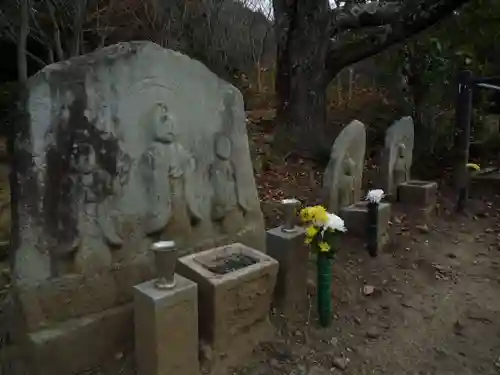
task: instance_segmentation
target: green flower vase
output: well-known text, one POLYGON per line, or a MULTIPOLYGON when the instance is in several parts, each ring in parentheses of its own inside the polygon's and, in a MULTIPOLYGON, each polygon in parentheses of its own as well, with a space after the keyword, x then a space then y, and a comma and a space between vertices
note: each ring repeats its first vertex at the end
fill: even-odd
POLYGON ((317 309, 320 325, 323 327, 330 327, 332 320, 332 263, 334 254, 338 247, 338 233, 331 233, 328 243, 329 243, 332 249, 328 252, 320 252, 318 247, 316 248, 317 260, 317 309))

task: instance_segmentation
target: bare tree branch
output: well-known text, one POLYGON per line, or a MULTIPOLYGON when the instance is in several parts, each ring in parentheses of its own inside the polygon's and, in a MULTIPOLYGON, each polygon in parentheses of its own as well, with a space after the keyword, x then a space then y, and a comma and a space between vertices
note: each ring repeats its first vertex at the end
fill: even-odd
POLYGON ((402 6, 398 16, 393 21, 362 38, 354 41, 332 41, 327 57, 326 65, 332 76, 335 75, 338 71, 344 67, 377 54, 386 48, 428 28, 436 23, 470 0, 422 0, 417 3, 409 2, 405 2, 402 6))
POLYGON ((365 4, 357 4, 348 8, 344 7, 335 8, 330 11, 331 15, 331 36, 333 36, 344 31, 352 29, 357 29, 365 27, 382 26, 397 21, 401 14, 401 4, 393 2, 373 2, 365 4))
POLYGON ((73 37, 71 49, 70 56, 74 57, 80 54, 80 44, 82 37, 82 30, 86 12, 87 8, 87 0, 76 0, 76 10, 74 14, 73 27, 73 37))

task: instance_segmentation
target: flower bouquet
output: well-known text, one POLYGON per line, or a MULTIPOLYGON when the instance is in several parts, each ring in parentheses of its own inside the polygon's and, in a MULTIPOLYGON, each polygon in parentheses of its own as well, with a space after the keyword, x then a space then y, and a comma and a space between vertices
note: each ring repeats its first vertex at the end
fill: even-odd
POLYGON ((305 242, 309 245, 316 254, 317 258, 317 306, 320 323, 324 328, 331 324, 332 309, 331 300, 331 280, 332 276, 331 267, 331 263, 334 255, 338 249, 338 241, 340 233, 347 231, 343 220, 338 216, 328 212, 323 206, 314 206, 302 209, 300 215, 303 223, 307 224, 305 242))

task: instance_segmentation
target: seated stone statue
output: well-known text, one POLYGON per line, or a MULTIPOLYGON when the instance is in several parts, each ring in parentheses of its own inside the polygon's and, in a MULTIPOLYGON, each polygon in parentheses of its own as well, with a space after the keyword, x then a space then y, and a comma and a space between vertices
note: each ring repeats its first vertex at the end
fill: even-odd
POLYGON ((397 145, 396 154, 396 158, 393 171, 393 181, 392 188, 394 192, 396 191, 398 186, 409 179, 409 173, 407 166, 406 152, 405 144, 401 143, 397 145))
POLYGON ((339 196, 338 209, 354 204, 355 202, 355 197, 354 193, 355 185, 355 178, 354 173, 356 165, 353 159, 347 154, 342 162, 342 169, 339 182, 339 196))

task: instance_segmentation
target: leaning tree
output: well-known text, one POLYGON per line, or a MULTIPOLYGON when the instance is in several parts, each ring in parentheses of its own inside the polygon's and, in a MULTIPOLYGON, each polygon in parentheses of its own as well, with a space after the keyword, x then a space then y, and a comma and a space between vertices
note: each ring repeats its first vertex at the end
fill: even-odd
POLYGON ((415 0, 369 1, 363 0, 335 1, 335 5, 330 5, 330 0, 273 0, 277 46, 277 62, 276 91, 278 99, 277 117, 278 127, 276 142, 291 147, 296 151, 311 156, 320 147, 324 147, 326 123, 326 90, 328 85, 343 68, 374 55, 395 44, 428 28, 447 16, 451 15, 461 6, 471 0, 415 0))

